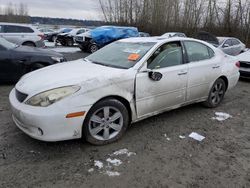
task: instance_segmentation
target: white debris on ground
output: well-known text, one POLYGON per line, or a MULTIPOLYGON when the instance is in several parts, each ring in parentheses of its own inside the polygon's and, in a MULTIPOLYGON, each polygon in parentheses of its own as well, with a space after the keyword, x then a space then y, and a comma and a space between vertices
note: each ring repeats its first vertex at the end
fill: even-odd
POLYGON ((168 141, 172 140, 166 135, 168 134, 164 134, 164 136, 168 141))
POLYGON ((122 163, 122 161, 118 159, 113 159, 109 158, 105 160, 107 161, 107 162, 115 166, 120 166, 122 163))
POLYGON ((211 118, 214 120, 220 121, 224 121, 230 118, 232 118, 232 116, 226 113, 221 112, 217 112, 215 113, 216 117, 211 118))
POLYGON ((95 160, 94 162, 94 166, 99 167, 97 168, 102 169, 104 166, 102 162, 100 161, 95 160))
POLYGON ((117 155, 115 156, 123 155, 127 155, 129 157, 133 155, 137 155, 135 154, 137 153, 131 152, 130 153, 128 149, 123 149, 119 150, 113 153, 112 155, 117 155))
POLYGON ((205 137, 195 132, 192 132, 189 136, 189 137, 201 142, 202 141, 206 138, 205 137))
POLYGON ((90 173, 94 171, 94 168, 91 168, 87 171, 90 173))
MULTIPOLYGON (((117 169, 119 166, 123 164, 122 160, 116 158, 110 157, 108 158, 107 158, 105 163, 102 162, 98 160, 94 160, 94 166, 98 168, 98 171, 99 173, 107 175, 111 177, 118 176, 120 176, 120 172, 114 171, 113 170, 113 169, 117 169)), ((122 149, 117 151, 112 154, 109 154, 109 156, 117 156, 124 155, 128 157, 132 156, 137 154, 133 152, 131 152, 127 149, 122 149)), ((91 168, 87 171, 90 173, 94 171, 96 169, 92 168, 91 168)), ((130 162, 129 160, 128 164, 130 162)))
POLYGON ((78 47, 61 47, 59 48, 54 48, 51 50, 61 53, 73 53, 81 51, 78 47))
POLYGON ((119 172, 107 171, 106 170, 105 174, 111 177, 118 176, 120 176, 120 173, 119 172))
POLYGON ((179 138, 181 139, 185 139, 186 137, 187 136, 180 135, 179 138))

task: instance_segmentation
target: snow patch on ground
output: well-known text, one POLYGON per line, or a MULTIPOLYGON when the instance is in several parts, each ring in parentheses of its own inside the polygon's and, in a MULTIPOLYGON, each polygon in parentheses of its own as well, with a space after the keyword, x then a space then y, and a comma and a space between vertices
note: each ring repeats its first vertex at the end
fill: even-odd
POLYGON ((119 172, 111 171, 106 171, 105 174, 111 177, 118 176, 120 176, 120 173, 119 172))
POLYGON ((120 155, 127 155, 129 157, 133 155, 137 155, 135 154, 137 153, 131 152, 127 149, 121 149, 117 151, 112 154, 113 155, 119 156, 120 155))
POLYGON ((95 160, 94 162, 94 166, 99 167, 97 168, 102 169, 104 166, 102 162, 100 161, 95 160))
POLYGON ((94 168, 91 168, 87 171, 90 173, 94 171, 94 168))
POLYGON ((51 50, 61 53, 73 53, 78 52, 81 50, 77 47, 62 47, 58 48, 54 48, 51 50))
POLYGON ((109 158, 105 160, 107 161, 107 162, 115 166, 120 166, 122 163, 122 161, 118 159, 113 159, 109 158))
POLYGON ((45 46, 48 47, 55 47, 55 43, 53 42, 51 42, 45 41, 45 46))
POLYGON ((222 112, 217 112, 215 113, 216 117, 211 118, 214 120, 221 121, 219 122, 224 121, 228 119, 233 117, 229 114, 222 112))

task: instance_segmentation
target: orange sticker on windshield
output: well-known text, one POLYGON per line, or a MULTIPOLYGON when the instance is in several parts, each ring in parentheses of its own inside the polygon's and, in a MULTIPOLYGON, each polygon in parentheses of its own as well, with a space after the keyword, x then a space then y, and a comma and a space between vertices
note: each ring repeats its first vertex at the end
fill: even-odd
POLYGON ((137 54, 133 53, 135 54, 130 54, 128 58, 129 61, 135 61, 139 59, 141 57, 139 56, 141 55, 137 54))

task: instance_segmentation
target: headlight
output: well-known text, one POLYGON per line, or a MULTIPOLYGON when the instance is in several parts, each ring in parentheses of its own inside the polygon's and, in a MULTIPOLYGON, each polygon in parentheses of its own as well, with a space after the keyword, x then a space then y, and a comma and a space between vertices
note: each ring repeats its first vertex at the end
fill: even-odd
POLYGON ((52 57, 50 58, 56 62, 63 62, 64 58, 62 57, 52 57))
POLYGON ((75 93, 80 90, 80 87, 78 86, 66 86, 68 87, 64 87, 58 88, 43 92, 32 97, 25 102, 25 104, 32 105, 30 106, 35 106, 46 107, 62 99, 75 93))

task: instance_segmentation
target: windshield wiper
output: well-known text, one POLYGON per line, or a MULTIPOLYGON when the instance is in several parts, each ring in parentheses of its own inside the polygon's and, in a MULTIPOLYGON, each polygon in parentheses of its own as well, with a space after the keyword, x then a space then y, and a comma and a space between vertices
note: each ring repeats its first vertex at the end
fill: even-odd
POLYGON ((87 59, 87 61, 91 62, 92 63, 104 66, 108 67, 117 68, 124 69, 128 69, 126 68, 121 66, 106 64, 94 61, 91 61, 87 59))

